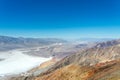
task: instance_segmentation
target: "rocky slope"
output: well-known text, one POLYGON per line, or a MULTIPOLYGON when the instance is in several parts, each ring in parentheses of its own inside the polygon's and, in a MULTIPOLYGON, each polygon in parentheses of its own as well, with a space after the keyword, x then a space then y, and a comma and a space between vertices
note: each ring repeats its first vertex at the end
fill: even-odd
MULTIPOLYGON (((104 42, 104 43, 104 45, 108 45, 106 46, 105 46, 94 47, 90 49, 82 51, 83 52, 77 52, 77 53, 70 56, 66 57, 62 60, 57 63, 53 66, 47 71, 35 77, 34 75, 31 79, 27 78, 25 79, 28 80, 118 80, 120 79, 119 75, 120 77, 120 47, 119 40, 117 40, 117 42, 112 41, 104 42)), ((103 44, 103 43, 99 43, 98 45, 103 45, 103 44)))
POLYGON ((100 63, 93 66, 84 66, 84 67, 77 64, 71 64, 64 67, 56 70, 48 74, 49 75, 39 76, 35 77, 33 80, 119 80, 120 78, 120 60, 116 61, 118 60, 114 61, 107 62, 101 63, 100 63))

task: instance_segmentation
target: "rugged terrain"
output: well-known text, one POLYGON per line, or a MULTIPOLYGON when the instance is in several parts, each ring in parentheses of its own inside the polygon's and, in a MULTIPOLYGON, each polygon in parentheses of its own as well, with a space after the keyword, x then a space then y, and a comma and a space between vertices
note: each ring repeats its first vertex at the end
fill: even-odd
MULTIPOLYGON (((66 57, 58 62, 46 71, 42 73, 35 76, 34 75, 32 76, 24 77, 24 79, 23 80, 118 80, 120 79, 119 75, 120 77, 120 40, 116 40, 112 41, 109 41, 101 43, 99 43, 95 46, 94 47, 77 53, 66 57)), ((20 77, 18 78, 13 78, 13 80, 18 80, 18 79, 22 80, 20 77)))
POLYGON ((50 68, 57 62, 62 59, 75 53, 80 52, 86 49, 88 49, 96 45, 96 42, 82 42, 82 41, 79 43, 80 42, 68 41, 60 39, 56 39, 50 38, 51 39, 30 38, 17 38, 5 36, 0 36, 0 64, 1 64, 0 68, 1 72, 0 77, 1 80, 7 80, 12 77, 15 77, 23 75, 25 76, 37 75, 43 72, 48 70, 50 68), (41 61, 43 61, 39 59, 38 62, 40 63, 36 63, 36 59, 39 58, 49 59, 50 57, 52 58, 51 60, 41 64, 41 61), (7 65, 9 65, 9 70, 6 70, 7 65), (20 73, 18 74, 19 71, 21 71, 24 73, 20 73), (26 72, 24 71, 29 70, 26 72), (37 66, 34 65, 38 64, 37 65, 37 66), (30 68, 25 68, 28 67, 30 68), (9 72, 9 76, 8 74, 9 72), (20 66, 21 65, 23 66, 20 66), (33 66, 35 67, 32 67, 33 66), (31 69, 32 68, 34 69, 31 69), (14 73, 16 74, 13 74, 14 73))
MULTIPOLYGON (((71 42, 63 40, 57 39, 44 39, 24 38, 17 38, 1 36, 0 39, 0 46, 4 45, 0 49, 1 49, 1 53, 6 53, 6 51, 10 51, 15 49, 21 51, 23 56, 24 55, 34 57, 42 57, 47 58, 52 57, 52 59, 44 63, 43 63, 36 67, 31 69, 24 73, 16 75, 8 76, 1 78, 1 80, 119 80, 120 78, 120 40, 110 40, 108 41, 104 40, 100 41, 96 40, 91 41, 91 38, 89 42, 85 41, 79 41, 79 40, 71 42)), ((5 60, 7 60, 1 55, 0 60, 1 62, 5 60)), ((19 65, 20 68, 20 66, 22 67, 24 65, 19 65)), ((12 54, 11 52, 8 56, 12 54)))

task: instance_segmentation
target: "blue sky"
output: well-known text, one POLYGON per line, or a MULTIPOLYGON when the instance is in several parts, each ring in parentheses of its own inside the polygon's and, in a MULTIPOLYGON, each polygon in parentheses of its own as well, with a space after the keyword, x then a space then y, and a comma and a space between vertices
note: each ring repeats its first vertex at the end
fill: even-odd
POLYGON ((120 0, 0 0, 0 35, 15 36, 20 37, 18 36, 29 37, 38 37, 45 38, 49 37, 54 38, 79 38, 83 37, 104 38, 120 38, 120 0))

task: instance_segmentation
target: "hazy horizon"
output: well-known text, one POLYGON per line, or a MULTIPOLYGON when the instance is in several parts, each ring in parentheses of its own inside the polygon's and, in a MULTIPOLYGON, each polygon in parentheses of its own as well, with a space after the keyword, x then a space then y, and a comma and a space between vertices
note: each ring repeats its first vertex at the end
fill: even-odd
POLYGON ((36 38, 41 39, 60 39, 70 41, 72 41, 83 40, 81 41, 86 40, 103 40, 101 39, 106 40, 111 40, 120 39, 120 38, 107 38, 103 37, 99 38, 95 37, 97 38, 93 37, 86 37, 72 38, 64 38, 50 37, 38 37, 24 36, 14 36, 4 35, 0 35, 1 38, 1 36, 6 37, 19 38, 33 38, 38 39, 36 38))

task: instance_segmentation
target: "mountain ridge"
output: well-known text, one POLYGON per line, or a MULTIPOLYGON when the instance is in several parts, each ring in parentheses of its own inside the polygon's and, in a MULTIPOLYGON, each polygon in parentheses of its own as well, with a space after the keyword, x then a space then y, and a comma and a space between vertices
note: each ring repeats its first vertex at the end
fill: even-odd
POLYGON ((47 45, 55 43, 63 43, 68 41, 60 39, 55 38, 57 39, 53 38, 24 38, 18 37, 20 38, 5 36, 0 36, 0 50, 3 51, 1 50, 5 51, 3 50, 9 50, 19 48, 23 48, 27 47, 25 48, 29 47, 33 47, 47 45))

